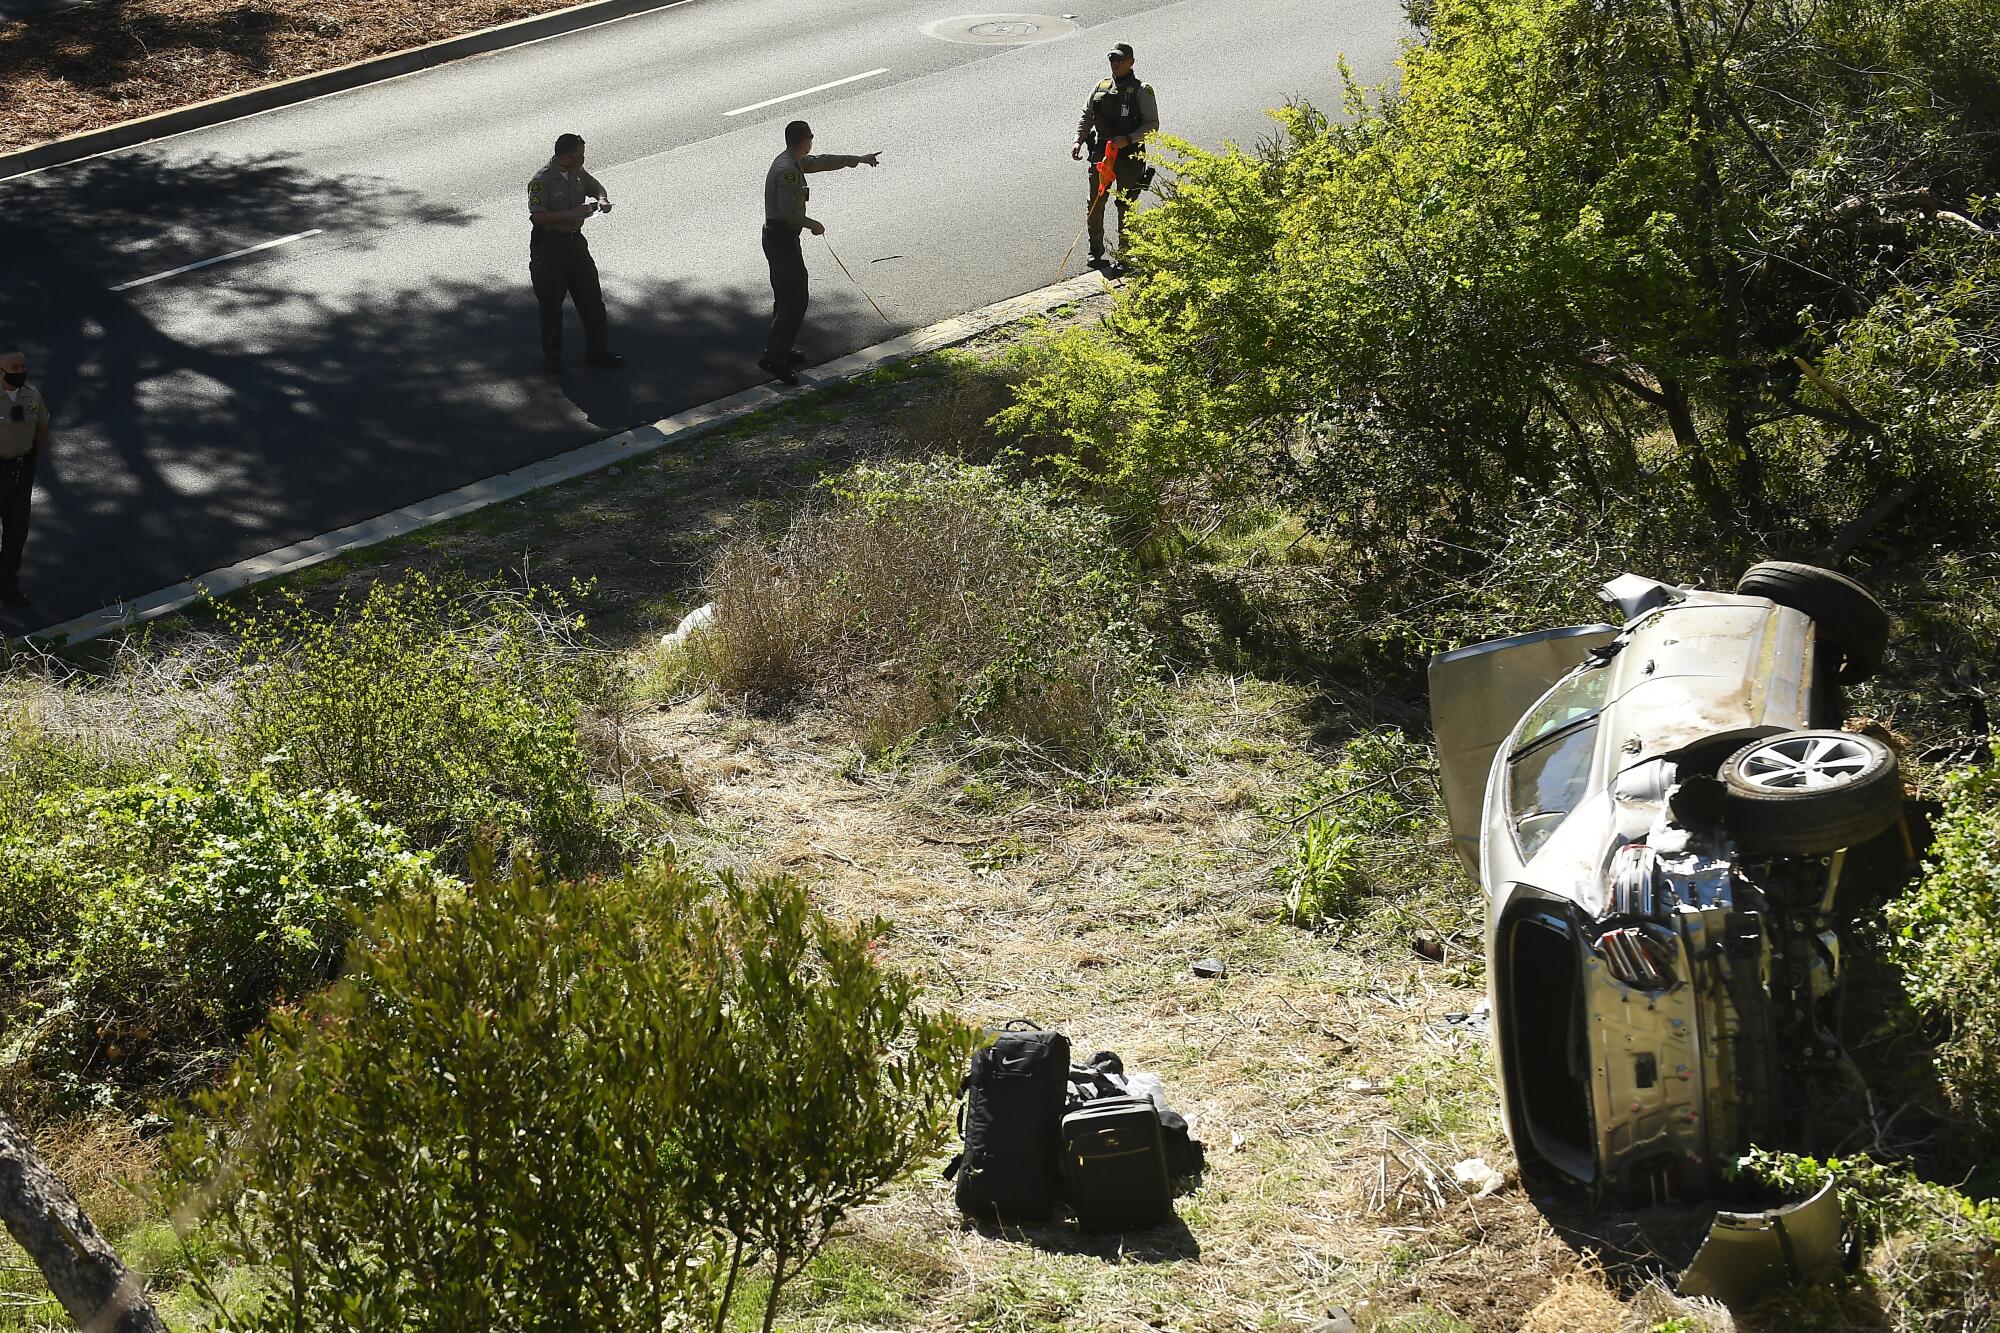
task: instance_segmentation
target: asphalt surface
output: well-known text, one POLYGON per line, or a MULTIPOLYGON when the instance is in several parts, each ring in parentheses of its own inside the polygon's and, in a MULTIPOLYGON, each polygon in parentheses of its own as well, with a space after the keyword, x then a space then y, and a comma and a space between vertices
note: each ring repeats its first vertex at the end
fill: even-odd
MULTIPOLYGON (((23 579, 37 605, 14 629, 52 624, 753 385, 771 300, 759 241, 762 177, 794 116, 813 122, 818 152, 882 152, 882 166, 814 175, 811 209, 829 235, 805 239, 814 297, 802 345, 815 362, 1049 283, 1082 218, 1086 171, 1067 156, 1078 113, 1114 41, 1134 44, 1139 74, 1158 89, 1164 130, 1204 145, 1257 142, 1273 131, 1263 109, 1297 96, 1332 105, 1342 53, 1363 80, 1386 79, 1406 28, 1397 0, 1091 0, 1059 38, 1020 45, 941 41, 926 26, 972 12, 962 0, 694 0, 662 10, 0 183, 0 339, 20 338, 56 415, 52 450, 43 463, 23 579), (626 369, 542 374, 527 270, 526 183, 568 129, 588 138, 588 163, 617 205, 587 226, 626 369), (175 276, 125 284, 316 229, 318 233, 175 276), (891 319, 886 326, 835 265, 829 242, 891 319), (858 74, 869 76, 746 112, 739 108, 858 74)), ((565 338, 571 363, 581 361, 581 332, 571 312, 565 338)))

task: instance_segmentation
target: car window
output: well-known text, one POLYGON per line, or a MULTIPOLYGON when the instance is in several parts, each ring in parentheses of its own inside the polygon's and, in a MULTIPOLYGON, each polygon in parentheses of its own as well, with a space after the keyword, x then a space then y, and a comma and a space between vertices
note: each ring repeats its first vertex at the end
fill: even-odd
POLYGON ((1574 729, 1551 736, 1538 746, 1516 754, 1509 764, 1508 799, 1509 823, 1525 861, 1532 858, 1566 815, 1582 801, 1590 773, 1597 725, 1593 720, 1574 725, 1574 729))
POLYGON ((1569 677, 1560 682, 1527 713, 1514 741, 1515 752, 1525 751, 1539 740, 1556 732, 1581 718, 1594 714, 1603 706, 1611 672, 1599 666, 1569 677))

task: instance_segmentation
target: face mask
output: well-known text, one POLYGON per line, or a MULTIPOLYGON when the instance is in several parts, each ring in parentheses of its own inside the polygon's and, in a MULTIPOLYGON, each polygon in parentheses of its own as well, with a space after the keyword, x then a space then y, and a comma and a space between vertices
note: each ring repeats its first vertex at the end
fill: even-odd
POLYGON ((17 389, 24 386, 28 378, 26 372, 11 372, 0 375, 0 381, 4 381, 7 387, 17 389))

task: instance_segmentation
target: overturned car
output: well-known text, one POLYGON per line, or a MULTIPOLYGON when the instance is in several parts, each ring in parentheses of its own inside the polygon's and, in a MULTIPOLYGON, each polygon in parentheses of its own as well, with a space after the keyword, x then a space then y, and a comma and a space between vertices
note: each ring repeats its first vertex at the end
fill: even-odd
POLYGON ((1525 1171, 1558 1175, 1629 1204, 1707 1196, 1746 1146, 1807 1147, 1813 1078, 1840 1059, 1829 1004, 1842 963, 1834 909, 1849 851, 1898 826, 1904 790, 1893 750, 1875 737, 1843 731, 1842 685, 1873 673, 1887 645, 1888 617, 1866 589, 1833 571, 1774 561, 1751 568, 1730 595, 1621 575, 1600 592, 1624 622, 1553 628, 1442 653, 1430 665, 1432 709, 1452 834, 1463 860, 1484 888, 1491 1005, 1506 1124, 1525 1171))

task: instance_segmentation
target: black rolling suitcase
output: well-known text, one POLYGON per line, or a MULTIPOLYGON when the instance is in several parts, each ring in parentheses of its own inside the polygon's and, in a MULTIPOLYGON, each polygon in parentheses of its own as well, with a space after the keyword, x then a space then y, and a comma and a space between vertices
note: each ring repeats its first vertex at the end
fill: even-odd
POLYGON ((1152 1101, 1141 1097, 1101 1097, 1062 1117, 1062 1172, 1065 1190, 1082 1231, 1116 1231, 1144 1229, 1165 1220, 1172 1213, 1171 1192, 1160 1120, 1152 1101))

